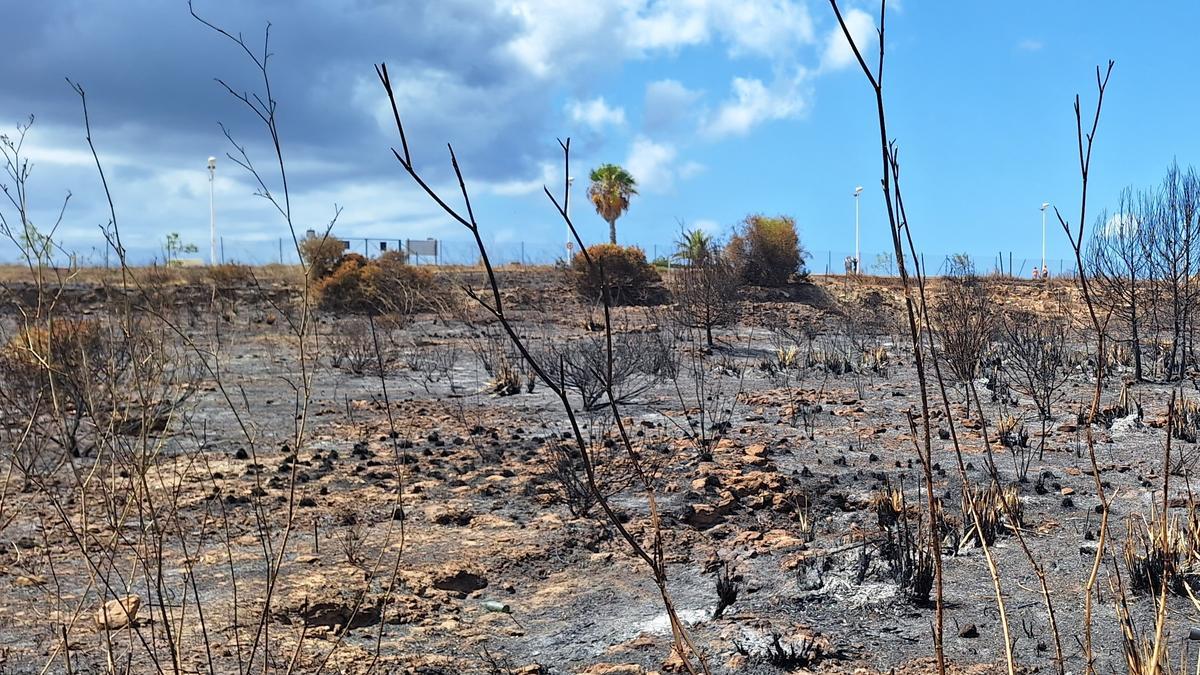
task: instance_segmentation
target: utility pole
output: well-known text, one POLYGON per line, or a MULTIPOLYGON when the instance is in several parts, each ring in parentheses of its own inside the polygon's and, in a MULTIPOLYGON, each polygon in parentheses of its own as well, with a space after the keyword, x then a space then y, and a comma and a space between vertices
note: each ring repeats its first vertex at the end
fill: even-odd
POLYGON ((860 233, 860 217, 859 196, 863 190, 862 186, 857 186, 854 191, 855 207, 855 260, 854 271, 856 275, 861 273, 860 233))
POLYGON ((210 192, 210 264, 214 266, 217 264, 217 238, 215 220, 214 185, 216 162, 216 158, 209 156, 207 163, 207 167, 209 172, 210 192))

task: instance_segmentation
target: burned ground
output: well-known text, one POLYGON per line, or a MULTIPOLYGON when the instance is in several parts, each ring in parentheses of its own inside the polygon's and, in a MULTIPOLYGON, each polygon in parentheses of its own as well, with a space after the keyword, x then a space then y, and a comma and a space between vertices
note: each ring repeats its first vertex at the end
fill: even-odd
MULTIPOLYGON (((635 673, 673 670, 670 626, 649 573, 581 490, 561 405, 520 363, 493 322, 468 307, 392 321, 320 314, 305 370, 288 325, 299 293, 294 287, 214 289, 179 287, 143 318, 169 322, 170 391, 188 390, 158 427, 117 435, 88 435, 73 453, 52 446, 30 478, 11 460, 0 505, 0 619, 5 667, 12 672, 117 670, 238 671, 254 666, 301 672, 635 673), (97 625, 101 605, 131 594, 140 600, 126 625, 97 625), (312 372, 311 402, 304 407, 296 384, 301 372, 312 372), (127 467, 115 448, 128 448, 138 463, 127 467), (266 570, 277 559, 279 572, 273 588, 266 570)), ((617 310, 614 342, 626 363, 618 409, 641 463, 652 475, 672 599, 714 672, 928 672, 933 609, 897 577, 897 540, 924 495, 911 419, 919 404, 910 346, 898 327, 900 289, 890 280, 830 279, 774 291, 746 291, 741 323, 719 330, 716 349, 673 325, 665 307, 617 310), (903 494, 899 516, 884 517, 880 495, 903 494)), ((1042 454, 1037 409, 1028 396, 997 391, 995 374, 977 379, 987 424, 969 411, 965 387, 947 383, 957 438, 971 483, 987 485, 985 431, 1003 484, 1019 491, 1020 524, 1002 518, 989 549, 999 571, 1017 665, 1030 672, 1055 672, 1055 653, 1037 577, 1010 529, 1017 526, 1047 574, 1068 671, 1082 672, 1083 589, 1095 555, 1100 509, 1079 414, 1091 398, 1087 351, 1068 321, 1070 352, 1042 454)), ((1161 498, 1170 384, 1136 384, 1122 394, 1122 370, 1114 368, 1102 399, 1112 415, 1092 428, 1113 538, 1100 571, 1100 588, 1133 581, 1124 553, 1129 519, 1150 518, 1161 498)), ((942 532, 948 659, 958 672, 1004 672, 1003 638, 989 569, 965 522, 954 443, 939 402, 934 408, 933 470, 947 525, 942 532)), ((603 336, 554 274, 513 271, 500 281, 528 343, 561 363, 582 362, 603 336)), ((632 536, 651 542, 648 502, 618 446, 610 408, 585 405, 576 401, 610 503, 632 536)), ((987 282, 995 305, 1068 317, 1074 310, 1072 286, 987 282)), ((1122 624, 1113 598, 1103 593, 1093 609, 1096 666, 1102 673, 1124 667, 1122 624)), ((1175 443, 1168 504, 1186 521, 1192 512, 1188 475, 1197 456, 1194 437, 1175 443)), ((1188 627, 1195 610, 1186 593, 1171 593, 1167 635, 1173 661, 1189 660, 1188 627)), ((72 289, 72 313, 107 322, 112 303, 95 286, 72 289)), ((1129 610, 1140 634, 1154 631, 1154 594, 1132 592, 1129 610)), ((3 439, 10 457, 31 432, 10 410, 3 439)), ((4 318, 6 342, 18 329, 11 311, 4 318)))

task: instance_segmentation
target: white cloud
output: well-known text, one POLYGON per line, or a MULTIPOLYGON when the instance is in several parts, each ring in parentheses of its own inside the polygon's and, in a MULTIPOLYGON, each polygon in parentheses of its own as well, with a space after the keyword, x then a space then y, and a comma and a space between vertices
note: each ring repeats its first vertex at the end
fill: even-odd
POLYGON ((695 176, 705 170, 705 166, 692 160, 677 164, 678 150, 673 144, 658 142, 644 136, 639 136, 634 139, 628 156, 624 165, 638 182, 639 191, 649 193, 667 193, 673 189, 677 180, 685 180, 695 176))
POLYGON ((752 128, 764 122, 797 117, 806 109, 806 88, 809 78, 808 71, 800 67, 792 78, 778 78, 769 88, 760 79, 735 77, 731 84, 732 94, 707 121, 702 130, 710 137, 717 138, 747 134, 752 128))
POLYGON ((669 79, 649 83, 646 88, 643 118, 643 124, 648 131, 662 131, 670 129, 692 112, 691 110, 702 96, 701 92, 688 89, 678 81, 669 79))
MULTIPOLYGON (((821 71, 834 71, 856 64, 857 60, 841 26, 835 23, 826 38, 825 49, 821 59, 820 67, 821 71)), ((878 36, 874 19, 869 13, 858 9, 851 9, 843 14, 846 25, 858 48, 865 58, 870 54, 874 43, 878 36)))
POLYGON ((544 187, 548 187, 557 195, 562 183, 562 175, 559 167, 547 161, 541 165, 541 176, 528 180, 517 179, 483 184, 477 187, 491 194, 502 196, 521 196, 542 192, 544 187))
POLYGON ((586 125, 594 130, 598 130, 606 126, 619 127, 625 125, 625 110, 620 107, 610 107, 602 96, 588 101, 570 100, 566 106, 566 111, 572 122, 586 125))
POLYGON ((644 57, 656 52, 675 52, 684 48, 718 42, 724 44, 731 55, 777 58, 792 54, 797 47, 814 43, 813 23, 805 4, 796 0, 743 0, 735 4, 722 0, 598 0, 591 2, 564 2, 560 0, 503 0, 501 7, 525 28, 508 43, 506 50, 538 78, 551 78, 570 73, 580 66, 618 62, 622 59, 644 57))
POLYGON ((1032 39, 1023 39, 1018 43, 1017 48, 1022 51, 1033 52, 1040 51, 1044 46, 1043 41, 1032 39))
POLYGON ((702 230, 708 234, 714 236, 721 234, 724 229, 717 221, 709 219, 701 219, 690 222, 690 228, 702 230))
POLYGON ((639 51, 661 49, 672 50, 704 43, 716 38, 725 42, 731 55, 779 56, 790 53, 796 46, 811 43, 813 39, 813 24, 805 5, 791 0, 746 0, 736 3, 719 0, 660 0, 656 2, 637 2, 630 14, 626 36, 628 46, 639 51))

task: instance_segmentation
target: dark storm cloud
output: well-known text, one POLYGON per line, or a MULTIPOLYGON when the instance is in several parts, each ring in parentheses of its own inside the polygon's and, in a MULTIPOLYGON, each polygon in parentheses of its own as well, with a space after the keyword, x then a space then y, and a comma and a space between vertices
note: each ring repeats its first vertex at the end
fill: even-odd
MULTIPOLYGON (((386 60, 394 78, 405 83, 405 117, 415 144, 433 165, 442 166, 444 141, 452 141, 479 178, 506 178, 531 174, 548 148, 541 129, 546 113, 538 83, 505 48, 520 25, 487 3, 469 0, 384 2, 368 0, 263 0, 256 2, 196 2, 196 12, 233 33, 242 33, 253 49, 260 50, 266 23, 271 22, 271 73, 284 140, 292 151, 339 166, 335 176, 301 171, 298 181, 348 181, 384 170, 395 134, 379 124, 374 108, 384 102, 371 65, 386 60)), ((121 146, 113 149, 125 154, 203 154, 215 150, 218 120, 227 124, 242 142, 258 147, 262 138, 252 116, 212 81, 219 76, 236 89, 256 90, 262 85, 253 66, 235 45, 193 20, 183 0, 63 1, 20 4, 7 13, 6 48, 0 67, 0 109, 7 129, 27 114, 37 114, 39 121, 69 128, 80 124, 79 104, 63 78, 70 77, 86 86, 98 137, 121 146)))

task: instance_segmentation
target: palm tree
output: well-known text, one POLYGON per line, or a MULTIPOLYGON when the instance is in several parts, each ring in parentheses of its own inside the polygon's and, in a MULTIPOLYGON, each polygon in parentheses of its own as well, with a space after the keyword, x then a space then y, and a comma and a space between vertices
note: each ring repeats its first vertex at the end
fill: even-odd
POLYGON ((713 238, 701 229, 697 228, 683 232, 681 241, 676 242, 677 250, 676 257, 686 261, 691 266, 701 266, 706 262, 713 248, 713 238))
POLYGON ((590 184, 587 195, 594 205, 598 214, 609 224, 610 234, 610 243, 617 244, 615 221, 628 209, 631 196, 637 194, 635 179, 626 169, 614 164, 604 164, 590 171, 590 184))

